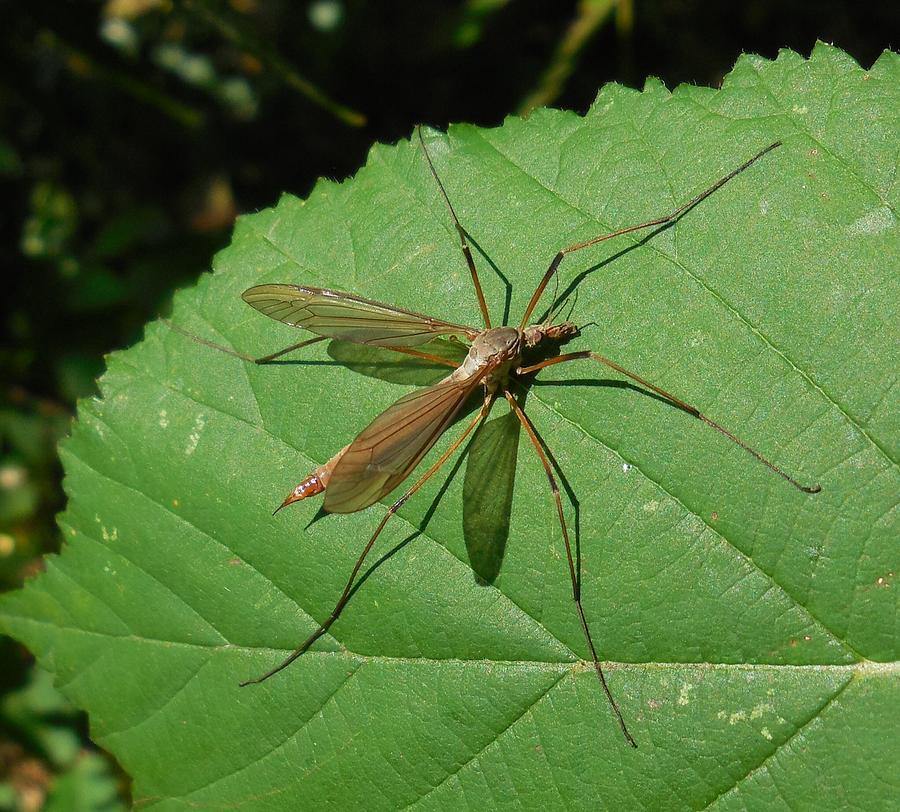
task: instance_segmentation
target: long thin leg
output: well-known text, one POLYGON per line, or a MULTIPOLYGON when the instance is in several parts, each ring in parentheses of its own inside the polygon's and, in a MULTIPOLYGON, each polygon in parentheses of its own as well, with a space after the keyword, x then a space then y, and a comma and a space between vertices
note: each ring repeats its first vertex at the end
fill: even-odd
POLYGON ((455 440, 441 456, 415 483, 412 487, 390 506, 356 561, 342 593, 335 606, 326 620, 296 649, 282 662, 258 678, 248 680, 240 683, 241 687, 262 682, 284 669, 298 658, 320 637, 324 634, 338 618, 350 597, 354 583, 365 560, 388 521, 410 497, 416 493, 442 466, 462 444, 466 438, 479 423, 487 417, 493 403, 494 397, 490 395, 485 397, 482 407, 460 436, 455 440))
POLYGON ((597 677, 608 700, 624 736, 629 745, 636 748, 636 743, 627 728, 625 721, 609 688, 596 651, 581 603, 580 581, 577 573, 565 520, 559 488, 550 463, 544 451, 535 429, 531 422, 508 389, 504 389, 505 396, 527 434, 539 457, 548 479, 555 501, 564 541, 574 600, 584 635, 588 645, 597 677))
POLYGON ((563 354, 529 366, 521 367, 515 371, 519 374, 529 374, 559 363, 583 359, 595 360, 613 369, 659 395, 716 430, 743 449, 760 462, 801 491, 807 493, 818 493, 821 489, 821 485, 804 486, 745 442, 720 424, 707 417, 696 408, 602 355, 591 351, 582 351, 563 354))
MULTIPOLYGON (((168 320, 162 319, 170 329, 195 341, 200 344, 250 363, 261 365, 267 364, 291 352, 330 339, 326 336, 316 336, 291 345, 275 352, 261 357, 255 357, 245 354, 195 335, 168 320)), ((411 348, 403 347, 380 347, 384 349, 409 355, 454 368, 458 367, 458 364, 448 359, 411 348)))
POLYGON ((536 289, 521 321, 520 329, 524 329, 548 283, 555 274, 561 262, 566 255, 609 239, 632 232, 673 222, 712 194, 737 175, 744 171, 760 158, 781 145, 781 142, 775 142, 762 150, 746 162, 717 181, 698 195, 669 214, 571 245, 560 250, 554 258, 536 289))
POLYGON ((416 127, 416 131, 432 175, 450 212, 461 241, 461 247, 471 274, 486 329, 491 329, 490 317, 474 261, 467 240, 465 232, 456 214, 453 206, 437 173, 424 141, 420 127, 416 127))

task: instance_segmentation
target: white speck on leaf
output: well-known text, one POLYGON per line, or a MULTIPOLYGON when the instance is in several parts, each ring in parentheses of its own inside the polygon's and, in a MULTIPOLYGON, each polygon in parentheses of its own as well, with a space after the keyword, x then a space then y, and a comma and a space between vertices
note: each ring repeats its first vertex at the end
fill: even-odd
POLYGON ((652 513, 656 511, 659 507, 659 502, 656 500, 652 500, 643 505, 643 509, 645 512, 652 513))
POLYGON ((681 688, 677 701, 679 706, 685 706, 689 704, 690 698, 690 693, 694 686, 688 683, 684 683, 681 688))
POLYGON ((775 708, 769 703, 760 703, 751 710, 750 719, 756 719, 761 717, 765 712, 773 713, 775 708))
POLYGON ((188 443, 185 449, 185 454, 190 455, 195 452, 200 440, 200 436, 205 426, 206 422, 205 416, 201 414, 196 417, 194 423, 194 429, 190 434, 188 438, 188 443))
POLYGON ((876 235, 881 233, 889 228, 893 227, 895 218, 891 210, 886 205, 872 210, 856 220, 846 229, 849 236, 870 235, 876 235))
POLYGON ((773 739, 772 735, 768 729, 769 728, 763 727, 760 732, 763 737, 770 741, 773 739))
POLYGON ((706 527, 701 518, 694 515, 687 515, 680 524, 684 529, 686 533, 689 537, 697 536, 703 533, 706 527))
POLYGON ((167 414, 167 411, 164 409, 159 412, 159 426, 164 429, 165 429, 169 426, 169 422, 167 414))
POLYGON ((695 331, 689 340, 689 345, 691 348, 695 348, 701 345, 707 340, 707 336, 703 333, 698 331, 695 331))
POLYGON ((744 721, 747 716, 746 711, 742 710, 738 710, 729 716, 729 724, 732 725, 736 724, 739 721, 744 721))

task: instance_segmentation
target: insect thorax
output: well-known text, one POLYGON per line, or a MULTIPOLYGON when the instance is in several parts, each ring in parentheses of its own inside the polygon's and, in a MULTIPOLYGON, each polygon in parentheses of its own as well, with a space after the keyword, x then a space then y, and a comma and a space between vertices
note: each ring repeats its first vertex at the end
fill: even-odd
POLYGON ((499 327, 486 330, 474 339, 466 357, 457 372, 464 377, 476 375, 487 366, 492 367, 493 371, 490 377, 504 378, 513 363, 517 363, 523 343, 523 334, 513 327, 499 327))

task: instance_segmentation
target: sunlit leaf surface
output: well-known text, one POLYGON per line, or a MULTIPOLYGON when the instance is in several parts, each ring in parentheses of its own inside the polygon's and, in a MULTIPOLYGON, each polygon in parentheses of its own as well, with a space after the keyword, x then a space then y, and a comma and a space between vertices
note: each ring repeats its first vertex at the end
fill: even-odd
MULTIPOLYGON (((585 659, 550 492, 526 437, 495 452, 500 467, 515 465, 508 529, 491 522, 488 532, 506 536, 499 555, 470 565, 464 518, 465 470, 434 480, 389 523, 379 550, 401 547, 366 580, 343 616, 313 650, 266 684, 239 690, 238 682, 271 667, 326 617, 382 509, 315 520, 318 505, 304 502, 272 517, 272 510, 307 471, 326 460, 414 382, 378 372, 380 352, 361 355, 356 371, 348 347, 314 346, 298 362, 253 368, 152 323, 142 344, 110 357, 99 400, 84 402, 63 454, 69 505, 61 520, 69 543, 44 574, 2 602, 2 626, 31 647, 70 699, 90 712, 93 736, 133 775, 139 808, 170 809, 604 808, 887 808, 897 796, 897 447, 897 158, 900 69, 890 54, 866 72, 839 51, 820 45, 808 61, 787 51, 774 62, 744 56, 719 90, 648 83, 643 93, 607 85, 587 115, 543 110, 491 130, 463 126, 427 135, 438 170, 471 237, 495 320, 503 314, 508 279, 514 320, 558 247, 668 211, 775 139, 785 143, 668 229, 645 240, 630 235, 568 258, 562 265, 561 296, 578 281, 572 319, 589 325, 575 346, 596 349, 703 408, 800 478, 823 485, 820 495, 800 494, 698 421, 588 364, 555 367, 528 393, 527 408, 577 498, 585 606, 616 694, 640 749, 626 747, 585 659)), ((173 320, 202 337, 261 355, 299 339, 299 332, 255 313, 239 296, 249 286, 274 281, 343 289, 460 324, 478 324, 478 309, 454 231, 416 144, 374 147, 366 167, 344 184, 321 182, 306 202, 286 195, 275 208, 242 218, 212 274, 176 298, 173 320)), ((495 481, 480 458, 485 487, 510 488, 508 469, 495 481)), ((502 493, 481 503, 503 515, 502 493)))

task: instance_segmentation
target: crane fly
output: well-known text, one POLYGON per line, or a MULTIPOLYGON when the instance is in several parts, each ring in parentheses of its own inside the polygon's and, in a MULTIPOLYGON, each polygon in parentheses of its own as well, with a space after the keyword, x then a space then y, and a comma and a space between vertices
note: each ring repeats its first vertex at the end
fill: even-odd
POLYGON ((435 384, 403 396, 374 419, 357 437, 303 479, 275 510, 324 492, 323 511, 330 513, 358 512, 382 500, 405 481, 456 418, 470 397, 480 388, 483 400, 475 415, 433 464, 390 505, 358 557, 341 594, 327 619, 281 663, 241 686, 263 682, 291 664, 334 624, 348 601, 365 560, 390 518, 445 464, 489 413, 496 399, 504 398, 525 432, 546 475, 560 525, 574 603, 599 685, 629 746, 637 747, 608 685, 582 606, 580 584, 554 467, 536 429, 511 390, 547 367, 580 360, 592 360, 612 369, 714 429, 800 491, 816 494, 821 487, 803 485, 729 430, 688 403, 597 352, 589 350, 561 353, 528 363, 529 356, 556 348, 580 335, 579 326, 569 321, 552 324, 556 295, 544 323, 528 324, 536 307, 565 257, 604 241, 639 230, 670 225, 780 144, 774 142, 669 214, 567 246, 557 252, 539 282, 518 325, 493 327, 467 236, 435 168, 420 130, 416 130, 422 151, 457 232, 483 320, 483 328, 456 324, 345 292, 290 284, 260 284, 243 292, 244 301, 271 319, 311 332, 316 336, 259 359, 193 336, 202 343, 260 365, 316 342, 332 339, 381 348, 452 367, 452 371, 435 384), (465 359, 460 364, 429 351, 429 343, 438 338, 451 338, 469 343, 465 359))

